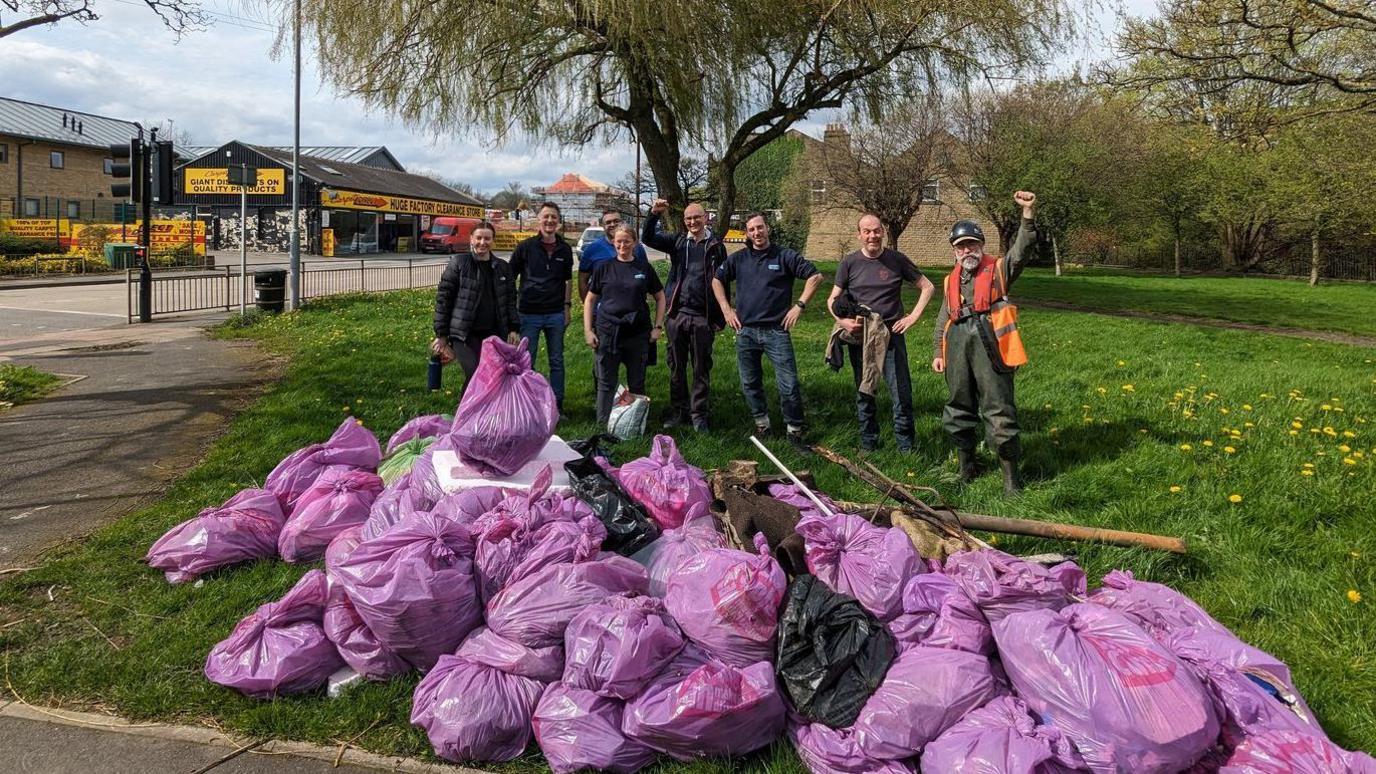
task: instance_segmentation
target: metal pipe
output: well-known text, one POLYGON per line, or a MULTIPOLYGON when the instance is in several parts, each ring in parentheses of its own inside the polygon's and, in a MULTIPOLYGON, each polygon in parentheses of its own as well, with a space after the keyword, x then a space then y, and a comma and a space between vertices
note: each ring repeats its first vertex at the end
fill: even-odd
POLYGON ((799 490, 813 502, 824 515, 829 516, 835 515, 831 508, 824 503, 789 469, 755 436, 751 435, 750 440, 776 467, 790 479, 799 490))

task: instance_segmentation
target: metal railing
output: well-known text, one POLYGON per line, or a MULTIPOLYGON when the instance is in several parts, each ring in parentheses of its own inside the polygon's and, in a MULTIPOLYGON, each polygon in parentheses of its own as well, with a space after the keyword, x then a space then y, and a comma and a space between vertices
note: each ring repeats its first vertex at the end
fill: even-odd
MULTIPOLYGON (((347 293, 376 292, 437 286, 446 262, 433 259, 407 259, 387 261, 358 261, 303 264, 301 275, 301 296, 303 300, 347 293)), ((245 306, 255 305, 254 271, 251 266, 247 277, 240 275, 238 266, 225 266, 223 270, 201 271, 157 272, 152 275, 151 295, 153 316, 203 311, 234 311, 243 299, 245 306)), ((136 322, 138 313, 139 269, 126 269, 126 290, 128 323, 136 322)))

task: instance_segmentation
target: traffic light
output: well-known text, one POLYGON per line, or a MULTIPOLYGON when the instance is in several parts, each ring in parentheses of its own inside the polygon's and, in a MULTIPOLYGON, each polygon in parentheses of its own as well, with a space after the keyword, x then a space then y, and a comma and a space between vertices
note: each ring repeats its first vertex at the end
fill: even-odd
POLYGON ((136 203, 143 200, 143 182, 146 177, 145 155, 142 139, 133 138, 126 144, 111 144, 108 151, 115 161, 111 166, 110 173, 115 179, 127 179, 127 182, 111 183, 111 195, 116 198, 126 198, 136 203))
POLYGON ((153 202, 163 205, 171 205, 173 201, 174 156, 172 141, 156 141, 150 146, 149 160, 151 167, 151 197, 153 202))

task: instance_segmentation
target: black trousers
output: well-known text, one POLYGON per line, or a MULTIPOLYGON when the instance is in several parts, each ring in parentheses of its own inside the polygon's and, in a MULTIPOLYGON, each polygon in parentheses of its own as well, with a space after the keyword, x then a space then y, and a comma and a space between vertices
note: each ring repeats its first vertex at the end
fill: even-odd
POLYGON ((599 424, 605 426, 608 421, 619 382, 618 372, 624 364, 626 372, 626 386, 632 393, 645 394, 645 385, 649 340, 649 331, 632 334, 622 332, 616 337, 612 332, 599 327, 596 331, 599 341, 595 357, 598 375, 597 386, 597 414, 599 424), (615 344, 616 352, 611 351, 615 344))
POLYGON ((667 357, 670 381, 670 411, 678 416, 695 420, 707 420, 715 332, 707 318, 694 312, 678 310, 667 321, 667 357), (693 372, 690 387, 688 371, 691 366, 693 372))
POLYGON ((460 396, 465 392, 479 363, 482 342, 491 336, 498 335, 494 332, 470 331, 466 340, 455 338, 450 338, 450 345, 455 355, 456 361, 464 373, 465 377, 460 396))

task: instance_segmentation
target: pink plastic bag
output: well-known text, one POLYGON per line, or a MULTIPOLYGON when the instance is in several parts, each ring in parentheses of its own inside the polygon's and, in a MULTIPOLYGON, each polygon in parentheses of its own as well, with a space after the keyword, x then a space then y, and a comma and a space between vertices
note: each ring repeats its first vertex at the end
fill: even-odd
POLYGON ((385 485, 377 474, 361 470, 332 469, 325 472, 302 494, 279 535, 278 548, 281 557, 287 562, 305 562, 319 559, 331 540, 346 528, 363 525, 368 518, 372 504, 385 485))
POLYGON ((958 553, 948 558, 943 571, 957 581, 993 625, 1009 613, 1043 609, 1058 610, 1074 601, 1073 596, 1083 597, 1086 593, 1084 572, 1068 561, 1050 569, 993 549, 985 549, 958 553))
POLYGON ((525 677, 547 683, 559 680, 564 664, 564 649, 562 644, 536 649, 527 647, 502 637, 486 627, 479 627, 465 639, 456 654, 475 662, 499 669, 505 673, 525 677))
POLYGON ((1002 662, 1017 693, 1035 713, 1057 727, 1070 738, 1089 766, 1097 770, 1150 773, 1177 772, 1190 766, 1212 747, 1221 731, 1208 693, 1187 666, 1121 613, 1091 603, 1077 603, 1058 611, 1045 609, 1011 614, 992 627, 1002 662))
POLYGON ((974 602, 951 577, 941 573, 924 573, 912 577, 903 590, 903 612, 888 624, 901 650, 914 645, 961 650, 986 655, 993 653, 993 639, 989 624, 974 602))
POLYGON ((547 762, 554 774, 567 774, 581 770, 608 771, 620 774, 630 774, 652 763, 657 756, 653 750, 627 737, 622 733, 623 705, 621 701, 600 696, 592 692, 556 683, 547 688, 538 703, 532 719, 533 731, 547 762))
MULTIPOLYGON (((793 484, 770 484, 768 488, 769 495, 782 502, 792 505, 800 510, 800 520, 807 517, 824 515, 822 511, 818 509, 815 503, 793 484)), ((820 501, 829 508, 832 513, 840 513, 841 509, 824 493, 813 491, 820 501)))
POLYGON ((297 500, 327 467, 338 466, 375 471, 381 460, 381 449, 375 436, 351 417, 344 420, 326 443, 311 445, 298 450, 284 458, 267 477, 263 487, 275 493, 281 502, 283 511, 289 514, 293 511, 297 500))
POLYGON ((390 456, 402 443, 419 438, 436 437, 446 434, 450 431, 453 421, 453 416, 446 414, 434 414, 417 416, 406 423, 395 433, 391 437, 386 445, 385 454, 390 456))
POLYGON ((441 436, 433 443, 416 459, 407 475, 409 479, 409 488, 414 489, 425 502, 432 506, 438 503, 447 494, 440 483, 438 472, 435 467, 435 456, 441 452, 452 452, 456 449, 453 435, 447 434, 441 436))
POLYGON ((568 623, 584 608, 614 594, 625 592, 645 593, 647 580, 643 567, 630 560, 619 556, 609 556, 596 561, 548 566, 509 584, 487 603, 487 625, 498 634, 529 647, 538 648, 562 644, 568 623))
POLYGON ((472 525, 501 502, 510 496, 508 490, 494 486, 483 486, 462 490, 442 496, 429 510, 436 514, 463 524, 472 525))
POLYGON ((1279 730, 1262 733, 1244 740, 1228 759, 1220 774, 1371 774, 1376 771, 1376 761, 1362 753, 1349 753, 1336 746, 1320 733, 1300 730, 1279 730))
POLYGON ((203 510, 195 517, 172 528, 150 547, 145 559, 150 566, 164 571, 168 583, 180 583, 190 581, 211 570, 249 560, 276 556, 278 536, 286 519, 275 494, 265 489, 244 489, 219 506, 203 510))
POLYGON ((325 552, 326 573, 328 581, 328 595, 323 620, 324 633, 336 647, 344 661, 358 673, 369 679, 384 680, 410 671, 410 665, 396 653, 382 644, 360 616, 341 585, 332 579, 338 568, 362 542, 360 527, 351 527, 332 540, 325 552))
POLYGON ((1037 725, 1023 700, 1010 696, 1002 696, 971 712, 929 744, 922 753, 921 762, 924 770, 952 774, 1060 774, 1083 769, 1083 764, 1070 741, 1056 727, 1037 725))
POLYGON ((1182 628, 1163 642, 1167 649, 1195 668, 1213 697, 1223 725, 1223 742, 1234 747, 1245 737, 1275 730, 1300 729, 1322 735, 1318 722, 1295 686, 1289 668, 1270 654, 1248 645, 1229 633, 1202 627, 1182 628))
POLYGON ((409 479, 404 477, 382 491, 374 501, 361 531, 362 539, 371 539, 384 533, 392 526, 412 514, 429 510, 424 505, 424 499, 420 492, 409 487, 409 479))
POLYGON ((786 590, 786 580, 782 570, 770 554, 764 536, 758 533, 754 539, 757 554, 726 548, 707 550, 685 560, 669 580, 665 597, 665 606, 686 635, 715 658, 732 665, 744 667, 754 663, 773 660, 779 610, 786 590))
POLYGON ((479 363, 460 403, 451 431, 456 449, 464 463, 485 474, 497 477, 511 475, 539 455, 552 435, 558 420, 558 412, 553 392, 545 377, 533 370, 527 341, 512 347, 497 337, 491 337, 482 343, 479 363))
POLYGON ((215 645, 208 655, 204 667, 204 674, 210 681, 239 691, 250 697, 268 699, 276 696, 309 691, 324 685, 330 674, 344 664, 333 645, 327 638, 321 625, 327 594, 325 574, 319 570, 310 570, 278 601, 264 604, 237 624, 229 637, 215 645))
POLYGON ((410 723, 425 730, 436 755, 452 762, 508 761, 520 757, 531 740, 531 714, 546 685, 538 680, 505 673, 498 669, 458 656, 444 655, 417 685, 413 697, 410 723))
POLYGON ((1135 580, 1131 571, 1115 570, 1104 576, 1101 587, 1090 596, 1090 601, 1123 613, 1157 639, 1162 640, 1183 629, 1202 628, 1231 635, 1229 630, 1210 616, 1195 602, 1179 592, 1162 584, 1135 580))
POLYGON ((881 621, 887 622, 903 612, 903 591, 910 578, 925 570, 910 539, 901 529, 877 527, 859 516, 844 514, 829 516, 817 514, 802 519, 795 529, 804 537, 807 568, 834 591, 854 597, 864 608, 881 621))
POLYGON ((625 463, 616 476, 628 494, 640 504, 662 529, 673 529, 682 525, 690 509, 697 504, 710 504, 713 498, 702 470, 688 463, 677 449, 673 439, 665 435, 655 435, 650 455, 625 463))
POLYGON ((874 759, 867 756, 860 749, 851 729, 833 729, 821 723, 803 724, 790 724, 789 733, 794 749, 812 774, 912 774, 917 771, 914 759, 899 761, 874 759))
POLYGON ((358 613, 382 643, 418 669, 428 670, 441 655, 451 653, 481 620, 481 607, 477 598, 471 559, 473 547, 471 534, 464 525, 421 512, 406 519, 383 534, 359 545, 335 571, 335 579, 343 586, 358 613))
MULTIPOLYGON (((766 746, 778 736, 785 725, 785 707, 777 689, 772 664, 761 662, 739 669, 712 659, 681 678, 673 665, 663 673, 639 696, 626 705, 622 729, 626 736, 682 761, 705 757, 731 757, 745 754, 766 746)), ((690 655, 681 665, 691 663, 697 656, 690 655)))
POLYGON ((653 597, 617 595, 587 607, 572 619, 565 633, 566 661, 563 672, 563 682, 571 687, 593 691, 600 695, 624 700, 635 696, 683 649, 684 640, 678 626, 668 614, 661 601, 653 597))
POLYGON ((662 532, 660 537, 635 554, 632 558, 646 567, 649 578, 649 594, 656 597, 663 597, 667 591, 667 582, 685 560, 710 549, 726 547, 726 542, 709 513, 708 505, 700 504, 691 508, 682 526, 662 532))
POLYGON ((995 679, 988 659, 980 655, 957 650, 926 648, 918 646, 901 653, 893 662, 879 687, 866 702, 852 728, 859 749, 869 758, 884 760, 902 760, 916 755, 930 742, 953 725, 968 712, 983 705, 1004 692, 995 679))

